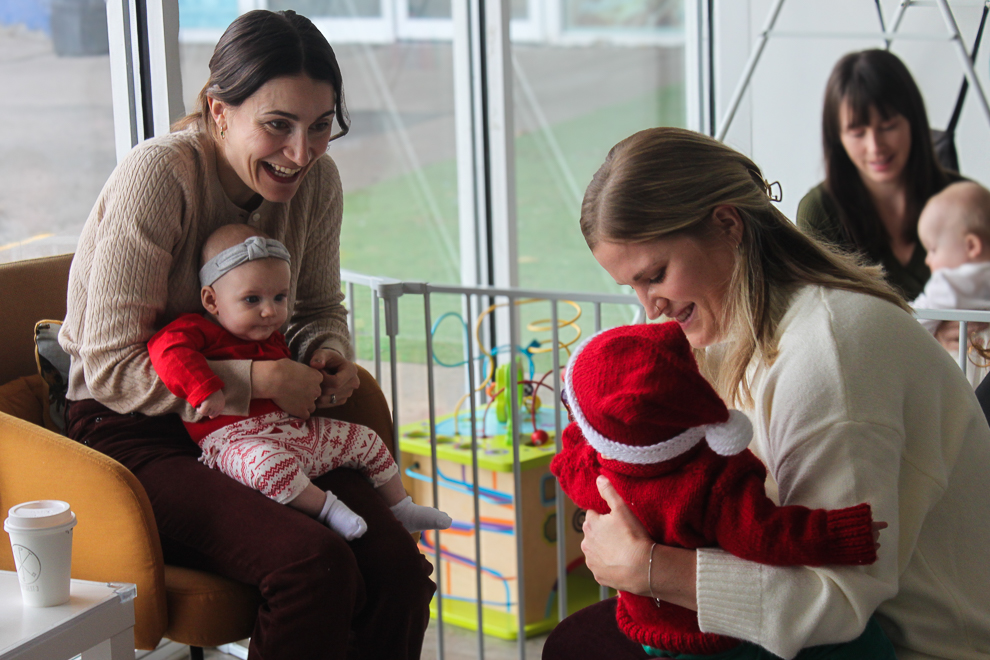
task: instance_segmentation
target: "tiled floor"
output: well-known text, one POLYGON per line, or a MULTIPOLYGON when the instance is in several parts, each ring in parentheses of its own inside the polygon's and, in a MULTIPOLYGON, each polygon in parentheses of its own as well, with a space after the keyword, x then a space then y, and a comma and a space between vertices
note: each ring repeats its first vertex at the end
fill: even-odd
MULTIPOLYGON (((477 635, 471 631, 448 625, 444 630, 444 660, 476 660, 480 658, 477 635)), ((503 640, 491 637, 484 637, 484 660, 520 660, 518 642, 503 640)), ((423 647, 422 658, 430 660, 439 657, 435 622, 431 622, 423 647)), ((525 660, 539 660, 546 635, 526 640, 525 660)), ((214 649, 208 649, 205 654, 206 660, 237 660, 236 656, 229 655, 214 649)))

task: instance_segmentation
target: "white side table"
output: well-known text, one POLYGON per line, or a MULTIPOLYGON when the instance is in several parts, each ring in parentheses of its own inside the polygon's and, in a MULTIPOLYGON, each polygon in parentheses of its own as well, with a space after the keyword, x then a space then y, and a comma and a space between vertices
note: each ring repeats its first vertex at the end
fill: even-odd
POLYGON ((81 653, 83 660, 133 660, 135 656, 133 628, 135 623, 133 601, 137 588, 132 584, 111 584, 77 580, 71 582, 70 601, 63 605, 45 608, 23 607, 16 572, 0 571, 0 660, 67 660, 81 653))

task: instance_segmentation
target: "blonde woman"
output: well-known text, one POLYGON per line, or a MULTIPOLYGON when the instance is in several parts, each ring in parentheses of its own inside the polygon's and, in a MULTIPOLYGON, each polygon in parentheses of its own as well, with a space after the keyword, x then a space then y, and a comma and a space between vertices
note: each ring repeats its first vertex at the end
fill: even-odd
MULTIPOLYGON (((912 317, 876 267, 865 267, 810 240, 772 205, 762 172, 749 158, 710 138, 682 129, 660 128, 640 132, 614 146, 586 192, 580 226, 596 259, 619 284, 633 287, 650 318, 669 317, 680 323, 721 397, 750 414, 756 430, 751 448, 765 461, 782 504, 831 509, 869 501, 877 519, 890 522, 876 564, 866 567, 778 568, 747 562, 717 549, 689 550, 655 545, 604 479, 598 485, 612 512, 604 516, 588 512, 582 549, 598 582, 620 590, 656 597, 697 611, 701 630, 743 639, 783 658, 832 657, 827 646, 857 638, 874 615, 902 659, 987 657, 990 652, 990 571, 984 558, 990 543, 990 430, 968 382, 949 356, 912 317)), ((615 630, 614 602, 606 600, 565 620, 546 642, 543 658, 646 658, 645 652, 615 630)))

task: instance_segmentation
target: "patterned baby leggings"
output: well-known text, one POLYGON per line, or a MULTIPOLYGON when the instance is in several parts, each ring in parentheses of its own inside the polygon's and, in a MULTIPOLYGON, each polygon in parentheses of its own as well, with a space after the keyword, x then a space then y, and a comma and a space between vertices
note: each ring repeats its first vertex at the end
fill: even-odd
POLYGON ((199 441, 203 452, 200 461, 280 503, 287 503, 299 495, 310 483, 310 478, 319 476, 340 467, 356 469, 377 488, 393 477, 399 469, 381 438, 366 426, 315 416, 305 420, 278 411, 228 424, 199 441))

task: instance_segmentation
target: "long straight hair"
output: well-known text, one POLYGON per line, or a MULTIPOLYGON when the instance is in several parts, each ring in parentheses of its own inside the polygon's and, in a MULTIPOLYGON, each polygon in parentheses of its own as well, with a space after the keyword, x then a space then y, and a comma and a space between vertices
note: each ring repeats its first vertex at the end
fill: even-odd
POLYGON ((323 35, 309 19, 290 10, 279 11, 253 10, 242 15, 233 21, 220 38, 209 63, 210 77, 198 95, 198 109, 174 124, 172 130, 181 130, 197 123, 208 131, 215 141, 219 138, 215 122, 210 121, 209 97, 234 106, 239 106, 270 80, 281 77, 304 74, 313 80, 329 83, 334 91, 336 120, 340 129, 330 140, 344 136, 349 131, 349 120, 344 99, 342 76, 334 51, 323 35))
POLYGON ((904 172, 905 191, 907 196, 905 232, 901 239, 912 243, 917 241, 917 222, 925 201, 949 183, 949 178, 935 157, 930 128, 922 96, 908 69, 898 57, 885 50, 873 49, 847 54, 836 64, 827 83, 822 118, 822 134, 826 173, 825 186, 838 207, 842 226, 851 243, 873 261, 880 261, 879 250, 891 240, 857 168, 850 159, 841 141, 840 108, 848 103, 853 126, 868 124, 871 107, 885 120, 900 113, 910 125, 911 148, 904 172))
POLYGON ((794 291, 805 283, 873 295, 908 310, 899 295, 884 281, 880 267, 863 266, 858 257, 834 251, 801 233, 771 202, 768 185, 757 165, 748 157, 705 135, 678 128, 655 128, 641 131, 615 145, 587 188, 582 205, 580 226, 587 243, 593 251, 601 241, 640 243, 672 238, 677 235, 711 235, 713 209, 724 204, 735 208, 742 219, 743 233, 735 265, 727 290, 720 327, 728 348, 716 373, 709 369, 700 350, 697 354, 707 376, 726 402, 748 406, 754 401, 745 375, 754 356, 771 365, 777 356, 776 330, 794 291))

